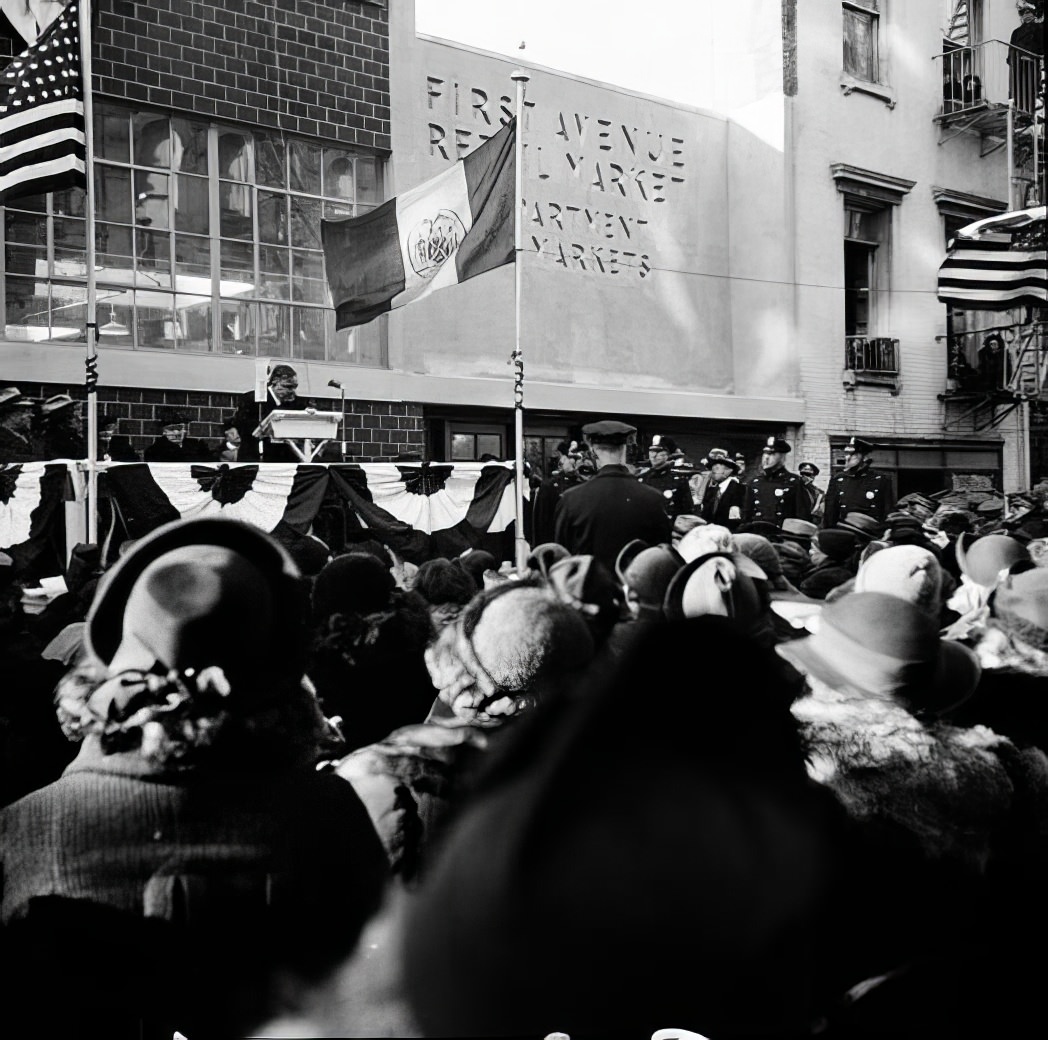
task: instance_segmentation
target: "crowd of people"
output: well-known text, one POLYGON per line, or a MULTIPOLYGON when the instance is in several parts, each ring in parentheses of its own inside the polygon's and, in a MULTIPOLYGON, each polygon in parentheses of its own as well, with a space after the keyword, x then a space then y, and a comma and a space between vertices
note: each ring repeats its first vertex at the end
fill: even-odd
POLYGON ((24 614, 18 582, 0 562, 0 666, 6 679, 0 715, 0 936, 8 1021, 66 1037, 414 1036, 643 1037, 672 1026, 712 1039, 1017 1036, 1039 1013, 1048 833, 1048 530, 1040 520, 977 536, 961 516, 932 530, 870 467, 870 442, 852 438, 848 467, 830 483, 817 524, 808 485, 783 465, 790 445, 769 437, 760 473, 742 483, 731 451, 710 450, 701 494, 672 470, 672 442, 653 440, 642 480, 624 462, 632 427, 608 419, 583 428, 594 475, 542 484, 534 517, 548 525, 519 570, 481 550, 410 564, 368 532, 335 558, 313 537, 284 541, 232 519, 177 520, 123 546, 110 566, 93 546, 78 546, 66 577, 69 591, 37 614, 24 614))

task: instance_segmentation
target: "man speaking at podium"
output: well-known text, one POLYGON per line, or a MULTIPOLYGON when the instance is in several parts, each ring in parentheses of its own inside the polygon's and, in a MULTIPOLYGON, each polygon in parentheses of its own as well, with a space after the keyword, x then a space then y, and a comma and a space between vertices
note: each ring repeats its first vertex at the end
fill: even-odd
POLYGON ((297 396, 298 380, 297 373, 290 365, 278 364, 268 374, 266 399, 260 402, 256 401, 254 391, 250 390, 241 395, 236 414, 235 425, 240 434, 241 444, 238 456, 238 462, 267 462, 296 463, 300 461, 288 444, 267 438, 258 439, 254 433, 263 419, 276 409, 284 410, 303 411, 309 406, 307 400, 297 396))

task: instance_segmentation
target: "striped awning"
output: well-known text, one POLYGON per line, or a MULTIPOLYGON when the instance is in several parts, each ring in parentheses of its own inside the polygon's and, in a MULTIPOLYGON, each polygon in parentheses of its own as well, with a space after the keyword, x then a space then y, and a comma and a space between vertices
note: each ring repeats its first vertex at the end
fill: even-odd
POLYGON ((1048 305, 1048 273, 1046 269, 1045 226, 1046 206, 1005 213, 981 220, 960 229, 950 243, 946 259, 940 267, 938 277, 938 300, 962 308, 982 310, 1007 310, 1020 305, 1048 305))

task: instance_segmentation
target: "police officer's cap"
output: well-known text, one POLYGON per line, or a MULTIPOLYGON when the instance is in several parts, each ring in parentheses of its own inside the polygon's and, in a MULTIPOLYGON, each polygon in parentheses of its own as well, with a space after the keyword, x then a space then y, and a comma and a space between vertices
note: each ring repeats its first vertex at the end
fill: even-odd
POLYGON ((873 452, 875 446, 871 442, 862 438, 853 436, 843 450, 847 454, 851 454, 855 453, 866 454, 873 452))
POLYGON ((636 428, 627 424, 614 420, 603 420, 582 426, 582 431, 591 443, 616 446, 626 444, 629 438, 636 433, 636 428))
POLYGON ((763 450, 783 454, 789 453, 792 450, 790 444, 781 438, 769 436, 766 441, 763 450))
POLYGON ((676 443, 671 437, 661 434, 657 434, 652 437, 648 451, 664 451, 671 455, 677 452, 678 448, 676 443))
POLYGON ((803 475, 818 476, 821 470, 814 463, 808 462, 803 462, 798 467, 798 472, 803 475))

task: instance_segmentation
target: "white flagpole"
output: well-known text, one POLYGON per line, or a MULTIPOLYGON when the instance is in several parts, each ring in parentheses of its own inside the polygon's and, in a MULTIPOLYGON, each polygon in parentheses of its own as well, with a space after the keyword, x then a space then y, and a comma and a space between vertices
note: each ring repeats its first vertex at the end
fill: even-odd
POLYGON ((528 544, 524 527, 524 460, 523 409, 524 374, 521 338, 522 259, 523 251, 523 171, 524 103, 525 87, 530 78, 525 71, 517 69, 510 76, 516 84, 515 184, 514 255, 515 297, 515 344, 512 357, 514 368, 515 466, 515 562, 518 575, 524 575, 527 566, 528 544))
POLYGON ((86 338, 85 383, 87 398, 87 540, 90 544, 98 544, 98 479, 97 456, 98 433, 97 384, 97 322, 95 260, 95 197, 93 175, 93 138, 91 0, 79 0, 79 17, 85 136, 86 200, 85 249, 87 306, 86 313, 86 338))

